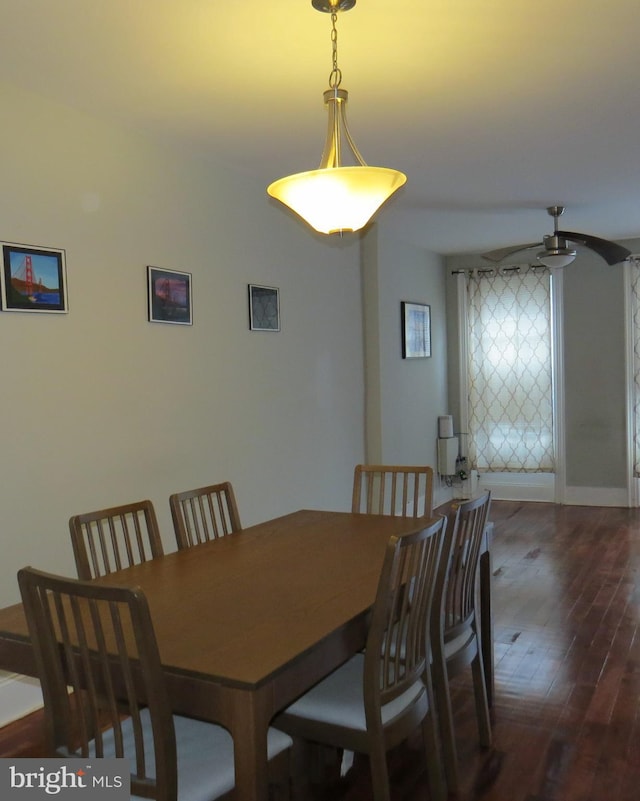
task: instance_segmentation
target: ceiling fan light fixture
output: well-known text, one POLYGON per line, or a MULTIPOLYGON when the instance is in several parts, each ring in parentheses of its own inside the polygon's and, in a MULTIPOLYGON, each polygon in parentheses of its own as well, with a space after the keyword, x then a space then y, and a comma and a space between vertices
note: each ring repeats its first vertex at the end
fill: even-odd
POLYGON ((317 169, 287 176, 272 183, 267 187, 267 193, 291 209, 313 228, 323 234, 328 234, 357 231, 364 227, 390 196, 406 182, 406 175, 394 169, 367 165, 358 150, 348 128, 346 116, 347 91, 340 88, 342 75, 337 63, 337 12, 349 10, 355 5, 355 0, 311 0, 315 9, 331 14, 333 63, 329 79, 330 88, 323 94, 328 113, 328 124, 326 140, 320 164, 317 169), (350 167, 343 164, 345 154, 353 163, 350 167))
POLYGON ((567 246, 567 240, 559 235, 557 227, 557 219, 564 211, 564 207, 551 207, 547 210, 554 218, 555 222, 553 235, 546 235, 543 240, 546 249, 537 254, 537 259, 543 264, 548 267, 562 268, 572 263, 576 256, 576 250, 567 246))
POLYGON ((569 248, 554 248, 556 249, 546 250, 537 254, 537 260, 549 268, 562 268, 572 263, 576 257, 576 251, 569 248))

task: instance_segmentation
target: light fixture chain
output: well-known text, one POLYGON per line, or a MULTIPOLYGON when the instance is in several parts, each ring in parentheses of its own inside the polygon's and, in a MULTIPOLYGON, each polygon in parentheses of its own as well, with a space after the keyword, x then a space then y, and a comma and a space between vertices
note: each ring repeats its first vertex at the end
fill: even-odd
POLYGON ((334 8, 331 13, 332 28, 331 32, 332 52, 332 70, 329 77, 329 84, 330 88, 336 89, 340 86, 342 78, 342 73, 338 66, 338 43, 337 20, 337 12, 334 8))

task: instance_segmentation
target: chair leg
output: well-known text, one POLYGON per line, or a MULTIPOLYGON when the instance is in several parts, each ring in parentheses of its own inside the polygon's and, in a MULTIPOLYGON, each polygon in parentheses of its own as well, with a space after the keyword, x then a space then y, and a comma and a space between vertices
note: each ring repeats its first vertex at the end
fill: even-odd
POLYGON ((311 766, 312 745, 308 742, 300 738, 294 737, 292 746, 290 763, 291 767, 291 785, 294 801, 306 801, 312 797, 310 776, 312 771, 311 766))
POLYGON ((441 736, 443 758, 447 785, 449 792, 456 793, 459 787, 458 762, 449 685, 446 664, 443 659, 434 659, 432 667, 432 677, 435 702, 435 708, 441 736))
POLYGON ((374 801, 390 801, 390 788, 386 753, 382 739, 380 742, 375 744, 369 753, 370 768, 373 794, 374 801))
POLYGON ((471 665, 474 689, 474 696, 480 744, 484 747, 490 747, 492 743, 492 730, 486 688, 484 671, 481 652, 479 647, 478 652, 471 665))
POLYGON ((269 762, 269 799, 272 801, 291 801, 292 797, 292 756, 290 751, 285 751, 278 755, 269 762))
POLYGON ((447 795, 447 787, 442 772, 442 764, 439 745, 440 741, 437 718, 432 706, 422 722, 422 733, 428 774, 429 792, 429 798, 433 801, 444 801, 447 795))

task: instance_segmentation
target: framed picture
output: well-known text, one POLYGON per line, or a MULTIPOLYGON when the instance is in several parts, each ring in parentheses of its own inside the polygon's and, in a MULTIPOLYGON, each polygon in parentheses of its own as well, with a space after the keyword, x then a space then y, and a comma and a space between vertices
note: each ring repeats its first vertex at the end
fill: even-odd
POLYGON ((17 311, 63 313, 68 312, 65 254, 65 250, 8 243, 2 243, 1 298, 1 306, 3 311, 17 311))
POLYGON ((249 296, 249 317, 250 329, 256 331, 270 331, 275 332, 280 331, 280 321, 279 288, 249 284, 248 286, 249 296))
POLYGON ((184 325, 192 325, 192 296, 191 277, 190 273, 148 266, 147 270, 148 286, 148 318, 150 322, 166 323, 184 325))
POLYGON ((430 306, 425 304, 409 302, 401 302, 402 328, 402 357, 406 359, 411 358, 423 358, 431 356, 430 315, 430 306))

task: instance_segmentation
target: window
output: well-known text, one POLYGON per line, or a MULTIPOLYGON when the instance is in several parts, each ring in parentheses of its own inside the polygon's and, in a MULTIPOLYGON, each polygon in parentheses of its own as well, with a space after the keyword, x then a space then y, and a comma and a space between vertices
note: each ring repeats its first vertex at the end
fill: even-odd
POLYGON ((550 274, 544 267, 522 267, 471 271, 466 278, 467 304, 468 457, 472 468, 488 472, 554 472, 553 391, 550 274))

